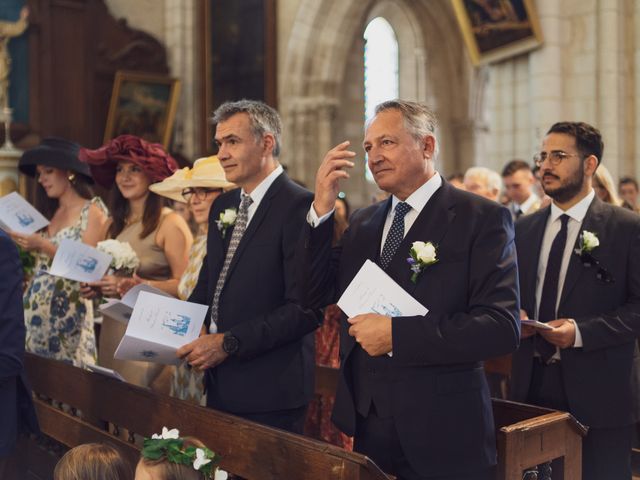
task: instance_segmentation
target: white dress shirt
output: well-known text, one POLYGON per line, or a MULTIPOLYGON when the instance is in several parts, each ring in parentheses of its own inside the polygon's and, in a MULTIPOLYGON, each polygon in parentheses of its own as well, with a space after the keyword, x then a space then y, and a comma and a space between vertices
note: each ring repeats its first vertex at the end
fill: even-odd
MULTIPOLYGON (((278 176, 284 172, 282 165, 278 165, 278 167, 265 178, 249 195, 253 201, 248 209, 247 216, 247 226, 248 226, 261 202, 269 188, 278 176)), ((241 189, 241 194, 247 195, 244 189, 241 189)))
POLYGON ((532 192, 530 196, 522 204, 518 204, 514 201, 512 205, 513 207, 513 211, 514 215, 521 211, 523 215, 529 213, 529 210, 533 207, 536 202, 539 202, 539 198, 536 194, 532 192))
MULTIPOLYGON (((560 230, 561 226, 560 216, 564 214, 570 217, 567 226, 567 240, 564 251, 560 271, 558 285, 558 295, 556 301, 556 312, 558 308, 570 259, 574 252, 574 247, 582 226, 583 221, 589 207, 595 197, 595 193, 592 189, 588 195, 579 202, 567 210, 563 211, 553 203, 551 206, 551 211, 547 223, 541 246, 537 275, 536 298, 536 317, 537 319, 539 307, 546 271, 549 254, 553 241, 560 230)), ((573 347, 582 347, 582 338, 578 327, 576 324, 576 337, 573 347)), ((559 355, 557 351, 553 358, 559 359, 559 355)))

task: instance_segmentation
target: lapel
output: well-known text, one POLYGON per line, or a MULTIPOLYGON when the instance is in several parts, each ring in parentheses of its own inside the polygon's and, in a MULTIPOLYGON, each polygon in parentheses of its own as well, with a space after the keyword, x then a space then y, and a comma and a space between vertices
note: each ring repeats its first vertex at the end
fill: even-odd
MULTIPOLYGON (((233 190, 230 196, 230 200, 227 205, 222 208, 221 213, 228 208, 233 208, 238 212, 241 196, 241 188, 236 188, 238 189, 233 190)), ((226 254, 230 241, 233 231, 233 225, 226 230, 224 237, 222 235, 220 231, 216 228, 218 231, 218 238, 222 244, 223 258, 226 254)))
MULTIPOLYGON (((252 238, 265 218, 269 210, 272 206, 274 198, 288 179, 285 173, 281 173, 273 182, 262 199, 248 226, 243 235, 232 259, 229 268, 225 281, 225 284, 231 276, 233 271, 244 251, 250 243, 252 238)), ((227 240, 227 248, 229 242, 227 240)))
POLYGON ((531 223, 528 229, 517 235, 524 239, 520 242, 523 247, 518 257, 518 261, 522 278, 521 281, 521 295, 525 297, 522 303, 527 308, 523 307, 532 318, 535 313, 536 305, 535 293, 537 288, 538 268, 540 260, 540 252, 548 220, 551 210, 549 205, 539 213, 530 215, 525 221, 530 221, 531 223))
POLYGON ((356 244, 361 246, 363 255, 363 259, 358 266, 358 270, 367 258, 374 262, 378 263, 382 246, 381 244, 385 221, 392 204, 392 200, 390 196, 386 201, 380 203, 374 211, 370 218, 363 221, 360 227, 356 244))
POLYGON ((420 275, 416 284, 410 281, 411 271, 407 260, 411 246, 416 241, 431 242, 438 248, 445 235, 450 224, 456 216, 455 201, 451 194, 453 187, 443 179, 442 186, 433 194, 416 219, 399 246, 387 269, 387 273, 399 283, 404 289, 413 294, 423 275, 420 275))
POLYGON ((579 247, 580 237, 583 230, 587 230, 595 233, 602 243, 604 241, 603 236, 605 236, 607 219, 604 211, 603 204, 596 196, 588 209, 579 231, 576 241, 573 247, 569 262, 559 305, 562 306, 571 292, 575 287, 579 279, 586 269, 582 263, 579 256, 572 251, 579 247))

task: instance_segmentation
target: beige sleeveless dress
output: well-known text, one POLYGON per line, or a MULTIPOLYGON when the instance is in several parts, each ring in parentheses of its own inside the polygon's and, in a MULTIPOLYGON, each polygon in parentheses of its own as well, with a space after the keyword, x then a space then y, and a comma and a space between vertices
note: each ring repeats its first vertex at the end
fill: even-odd
MULTIPOLYGON (((98 353, 98 364, 119 372, 128 382, 144 387, 148 387, 163 369, 164 365, 147 362, 128 361, 114 359, 114 354, 126 330, 126 325, 108 316, 104 316, 100 335, 98 353)), ((129 243, 138 256, 140 265, 136 272, 141 278, 148 280, 166 280, 171 278, 171 270, 166 257, 162 249, 156 245, 155 240, 159 228, 166 217, 172 210, 164 207, 157 229, 144 238, 139 238, 142 230, 142 222, 138 221, 128 226, 117 236, 116 240, 129 243)))

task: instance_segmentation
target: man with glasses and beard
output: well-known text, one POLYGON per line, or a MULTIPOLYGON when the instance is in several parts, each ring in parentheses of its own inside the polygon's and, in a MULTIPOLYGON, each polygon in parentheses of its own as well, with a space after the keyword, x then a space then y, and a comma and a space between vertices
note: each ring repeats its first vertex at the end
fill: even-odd
POLYGON ((513 359, 512 396, 515 400, 569 412, 590 429, 583 441, 583 479, 631 479, 630 459, 633 425, 638 419, 638 350, 636 339, 640 331, 640 219, 631 212, 604 203, 597 198, 592 187, 592 178, 602 158, 603 144, 599 130, 582 122, 561 122, 553 125, 543 140, 541 152, 536 157, 545 193, 554 200, 550 206, 519 220, 516 224, 516 242, 521 292, 521 316, 545 322, 551 328, 545 329, 523 325, 520 346, 513 359))

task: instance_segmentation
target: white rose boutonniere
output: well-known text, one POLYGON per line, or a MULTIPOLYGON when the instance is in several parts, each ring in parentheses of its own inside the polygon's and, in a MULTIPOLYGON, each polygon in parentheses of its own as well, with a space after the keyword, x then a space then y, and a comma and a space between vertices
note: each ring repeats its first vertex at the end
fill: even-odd
POLYGON ((220 231, 223 238, 225 237, 227 229, 235 224, 236 219, 237 215, 237 210, 234 208, 228 208, 220 213, 219 218, 216 222, 217 226, 220 231))
POLYGON ((410 257, 406 259, 410 266, 412 272, 411 280, 413 283, 417 283, 418 277, 425 267, 435 264, 438 261, 436 247, 430 242, 425 242, 417 241, 412 244, 410 251, 410 257))
POLYGON ((591 253, 591 251, 598 247, 600 243, 598 238, 596 234, 587 230, 583 230, 580 236, 579 246, 575 251, 578 255, 582 255, 587 253, 591 253))

